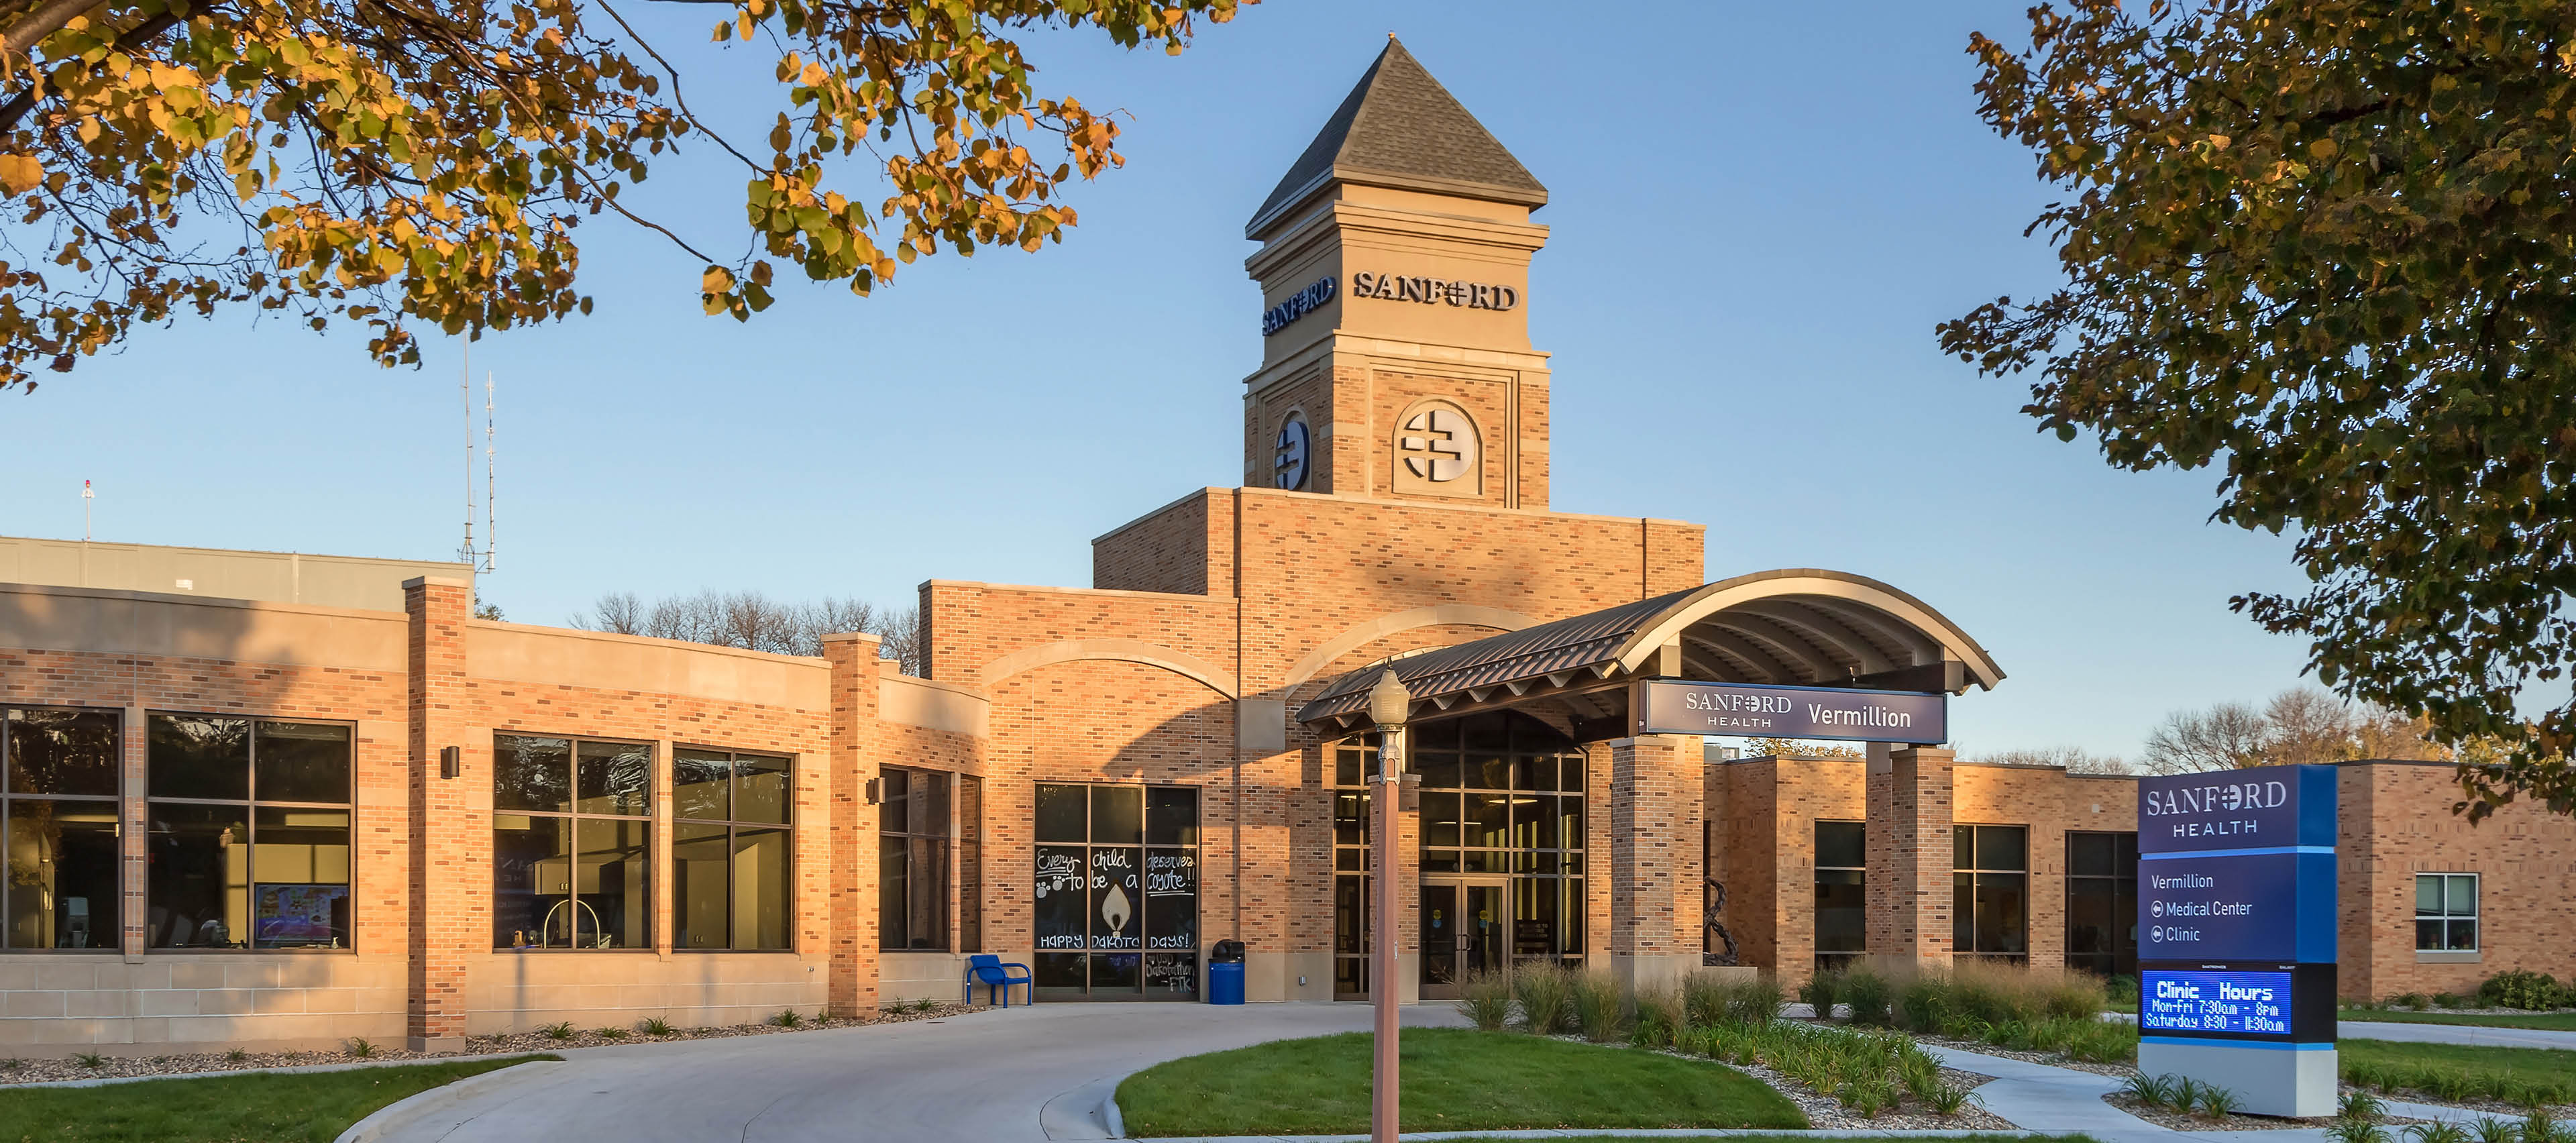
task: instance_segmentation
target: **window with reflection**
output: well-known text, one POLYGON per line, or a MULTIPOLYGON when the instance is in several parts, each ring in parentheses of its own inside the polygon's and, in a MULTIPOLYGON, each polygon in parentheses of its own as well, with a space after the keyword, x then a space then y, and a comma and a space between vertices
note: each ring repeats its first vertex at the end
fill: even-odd
POLYGON ((1828 973, 1855 966, 1866 951, 1866 897, 1865 822, 1820 820, 1814 823, 1814 942, 1816 971, 1828 973))
POLYGON ((350 724, 155 712, 147 717, 147 874, 146 944, 161 949, 336 949, 349 947, 351 935, 351 840, 353 823, 354 735, 350 724))
POLYGON ((0 706, 0 853, 6 853, 8 876, 0 879, 0 946, 13 951, 41 949, 119 951, 121 858, 117 830, 122 738, 122 711, 0 706))
POLYGON ((1954 955, 2017 963, 2026 962, 2028 951, 2028 863, 2026 827, 2015 825, 1954 825, 1954 955))
POLYGON ((888 950, 949 950, 949 888, 947 872, 951 826, 951 774, 897 767, 880 768, 880 927, 882 947, 888 950))
POLYGON ((2067 833, 2067 965, 2105 977, 2134 975, 2137 971, 2137 900, 2138 836, 2135 832, 2089 831, 2067 833))
POLYGON ((652 948, 650 882, 655 748, 650 743, 497 733, 494 739, 494 939, 497 948, 561 950, 646 950, 652 948))
POLYGON ((685 950, 787 951, 793 947, 791 758, 679 746, 673 753, 674 819, 673 885, 674 948, 685 950))
POLYGON ((2470 873, 2420 873, 2416 875, 2416 949, 2420 952, 2473 952, 2478 950, 2479 874, 2470 873))
POLYGON ((1195 999, 1199 991, 1199 790, 1188 786, 1039 783, 1035 790, 1034 982, 1037 989, 1059 996, 1195 999))

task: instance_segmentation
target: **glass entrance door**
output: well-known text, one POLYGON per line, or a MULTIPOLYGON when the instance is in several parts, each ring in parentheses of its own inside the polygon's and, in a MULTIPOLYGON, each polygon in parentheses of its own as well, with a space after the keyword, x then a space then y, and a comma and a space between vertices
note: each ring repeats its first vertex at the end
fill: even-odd
POLYGON ((1508 880, 1499 877, 1425 879, 1420 910, 1422 925, 1422 967, 1421 996, 1425 999, 1456 999, 1458 981, 1472 972, 1505 973, 1510 962, 1509 941, 1513 930, 1508 880))

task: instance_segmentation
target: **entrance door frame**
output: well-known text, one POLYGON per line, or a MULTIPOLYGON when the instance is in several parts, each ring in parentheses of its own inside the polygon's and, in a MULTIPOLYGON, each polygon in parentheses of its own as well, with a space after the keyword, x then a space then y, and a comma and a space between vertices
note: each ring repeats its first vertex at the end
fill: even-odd
POLYGON ((1491 890, 1499 913, 1490 932, 1493 945, 1492 969, 1509 976, 1513 960, 1514 906, 1511 877, 1507 874, 1436 873, 1422 875, 1417 907, 1423 938, 1420 996, 1425 1000, 1448 1000, 1460 998, 1454 980, 1459 956, 1469 947, 1463 908, 1457 917, 1449 920, 1448 931, 1453 944, 1449 962, 1453 976, 1451 982, 1436 982, 1431 978, 1435 964, 1429 912, 1434 906, 1434 890, 1443 892, 1453 905, 1472 887, 1491 890))

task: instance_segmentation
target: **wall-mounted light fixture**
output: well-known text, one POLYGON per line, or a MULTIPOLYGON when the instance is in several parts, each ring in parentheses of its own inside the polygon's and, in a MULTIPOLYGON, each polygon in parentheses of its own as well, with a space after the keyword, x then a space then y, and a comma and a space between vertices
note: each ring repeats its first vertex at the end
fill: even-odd
POLYGON ((882 790, 882 778, 871 778, 866 781, 864 789, 865 802, 869 805, 876 805, 881 804, 882 790))
POLYGON ((455 746, 441 747, 439 756, 440 774, 441 779, 456 779, 462 775, 461 747, 455 746))

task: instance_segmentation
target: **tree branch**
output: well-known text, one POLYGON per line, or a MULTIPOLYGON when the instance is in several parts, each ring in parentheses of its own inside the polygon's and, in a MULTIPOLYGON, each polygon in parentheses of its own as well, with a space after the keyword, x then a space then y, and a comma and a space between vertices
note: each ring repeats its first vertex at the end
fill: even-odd
MULTIPOLYGON (((180 22, 180 17, 166 9, 120 34, 114 44, 114 52, 130 52, 180 22)), ((37 100, 38 85, 31 84, 0 104, 0 136, 14 131, 19 123, 34 107, 37 100)), ((104 60, 92 66, 93 70, 104 65, 104 60)), ((14 44, 14 28, 9 34, 14 44)))

